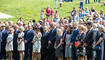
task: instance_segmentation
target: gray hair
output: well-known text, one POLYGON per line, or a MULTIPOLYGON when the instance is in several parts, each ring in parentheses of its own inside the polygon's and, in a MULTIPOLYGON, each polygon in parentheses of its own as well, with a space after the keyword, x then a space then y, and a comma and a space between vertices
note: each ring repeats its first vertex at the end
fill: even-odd
POLYGON ((101 28, 104 33, 105 31, 105 27, 102 25, 98 25, 98 28, 101 28))

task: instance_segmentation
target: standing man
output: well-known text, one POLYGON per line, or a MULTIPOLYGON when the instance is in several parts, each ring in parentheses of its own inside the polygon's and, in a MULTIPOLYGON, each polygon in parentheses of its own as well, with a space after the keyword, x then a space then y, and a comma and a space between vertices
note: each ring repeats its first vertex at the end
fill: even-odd
POLYGON ((41 45, 41 60, 47 60, 47 55, 48 49, 47 51, 48 41, 48 26, 44 26, 43 29, 41 26, 42 31, 41 29, 42 36, 41 41, 42 42, 41 45))
POLYGON ((90 1, 91 0, 85 0, 86 5, 87 3, 87 1, 89 5, 90 1))
POLYGON ((73 28, 74 28, 71 39, 71 43, 73 44, 72 47, 72 56, 73 54, 72 60, 77 60, 76 49, 75 45, 74 45, 76 41, 76 37, 77 37, 79 33, 78 24, 76 23, 74 23, 73 28))
POLYGON ((87 25, 88 31, 87 30, 86 35, 84 39, 85 43, 84 46, 85 44, 86 50, 87 60, 92 60, 93 58, 93 43, 95 39, 94 35, 95 37, 94 31, 92 27, 92 22, 89 22, 85 25, 87 25))
POLYGON ((18 45, 17 40, 19 31, 18 30, 18 25, 14 25, 14 29, 15 29, 14 33, 13 44, 13 59, 15 60, 19 60, 19 53, 17 49, 18 45))
POLYGON ((6 60, 6 50, 5 50, 7 39, 8 34, 8 30, 5 29, 6 25, 5 27, 5 24, 2 24, 1 29, 2 33, 2 37, 1 41, 2 39, 1 45, 1 49, 2 47, 1 52, 0 59, 2 59, 6 60))
POLYGON ((32 29, 33 29, 31 25, 28 26, 28 31, 26 35, 27 37, 25 39, 25 51, 24 60, 28 60, 32 60, 32 51, 33 49, 32 50, 33 46, 32 48, 33 44, 32 41, 34 37, 35 33, 34 29, 33 31, 32 29), (29 59, 28 58, 29 55, 29 59), (29 54, 28 55, 28 53, 29 53, 29 54))
POLYGON ((56 38, 56 24, 55 23, 51 23, 50 25, 51 29, 48 35, 48 60, 56 60, 55 54, 55 50, 54 46, 56 38))
MULTIPOLYGON (((1 53, 1 48, 2 36, 1 25, 0 27, 0 55, 1 53)), ((0 57, 1 59, 1 54, 0 57)))
POLYGON ((55 8, 55 4, 57 9, 57 0, 53 0, 53 8, 55 8))
POLYGON ((75 20, 75 16, 77 12, 75 8, 75 6, 71 12, 71 16, 73 17, 73 23, 75 20))

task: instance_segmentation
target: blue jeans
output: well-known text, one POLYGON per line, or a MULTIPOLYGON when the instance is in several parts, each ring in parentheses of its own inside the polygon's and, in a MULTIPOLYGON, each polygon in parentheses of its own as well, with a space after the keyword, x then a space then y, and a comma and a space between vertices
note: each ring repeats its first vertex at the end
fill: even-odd
POLYGON ((97 2, 97 0, 94 0, 94 2, 97 2))
MULTIPOLYGON (((87 4, 87 0, 85 0, 86 5, 87 4)), ((88 5, 90 2, 90 0, 88 0, 88 5)))
POLYGON ((53 0, 53 8, 55 8, 55 4, 57 9, 57 0, 53 0))
POLYGON ((101 0, 97 1, 100 3, 101 3, 101 0))
POLYGON ((83 2, 80 2, 80 8, 83 9, 83 2))

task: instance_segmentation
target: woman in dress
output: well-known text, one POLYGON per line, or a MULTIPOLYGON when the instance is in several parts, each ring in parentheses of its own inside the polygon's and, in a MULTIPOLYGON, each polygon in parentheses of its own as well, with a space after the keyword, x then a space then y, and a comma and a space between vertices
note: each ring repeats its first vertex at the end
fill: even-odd
POLYGON ((85 57, 85 49, 83 40, 85 37, 85 33, 86 29, 84 25, 79 25, 79 33, 77 37, 76 38, 76 42, 80 42, 80 46, 79 48, 77 44, 75 47, 77 48, 76 52, 77 54, 76 55, 78 56, 78 60, 86 60, 84 59, 85 57))
POLYGON ((56 22, 59 22, 59 16, 58 11, 56 11, 54 16, 54 20, 52 21, 56 22))
POLYGON ((13 34, 14 30, 11 26, 8 31, 9 33, 7 39, 6 47, 6 51, 9 56, 9 60, 12 60, 12 56, 13 46, 13 34))
POLYGON ((20 60, 23 60, 24 56, 24 52, 25 48, 24 43, 24 27, 20 27, 19 29, 18 40, 17 39, 18 43, 18 49, 20 56, 20 60))
POLYGON ((44 11, 45 10, 41 9, 41 19, 45 18, 44 17, 44 11))
POLYGON ((35 31, 36 33, 33 40, 33 53, 32 60, 36 60, 34 59, 39 60, 41 59, 40 51, 41 49, 41 39, 42 35, 39 28, 35 28, 35 31))
POLYGON ((55 46, 55 52, 56 56, 58 59, 59 60, 63 60, 63 45, 62 47, 63 40, 63 36, 62 38, 63 31, 62 30, 58 28, 57 30, 57 34, 55 44, 54 48, 55 46))
POLYGON ((65 49, 65 56, 67 60, 72 60, 72 46, 70 42, 71 41, 71 37, 73 29, 73 27, 69 26, 67 29, 66 40, 65 39, 66 44, 65 49))
POLYGON ((97 38, 95 46, 96 52, 96 60, 104 60, 104 47, 105 35, 105 27, 102 25, 98 25, 99 35, 97 38))

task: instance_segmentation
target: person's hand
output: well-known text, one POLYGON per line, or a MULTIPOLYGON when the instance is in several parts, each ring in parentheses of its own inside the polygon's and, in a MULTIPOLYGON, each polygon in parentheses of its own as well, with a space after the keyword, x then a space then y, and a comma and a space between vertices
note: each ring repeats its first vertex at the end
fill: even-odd
POLYGON ((57 49, 57 47, 53 47, 56 49, 57 49))
POLYGON ((3 41, 1 40, 0 40, 1 43, 3 41))
POLYGON ((7 41, 8 44, 11 44, 9 43, 11 42, 7 41))
POLYGON ((66 44, 67 46, 68 49, 70 45, 69 44, 69 43, 66 44))
POLYGON ((31 42, 32 43, 34 43, 33 39, 31 42))
POLYGON ((77 44, 75 47, 78 48, 77 44))
POLYGON ((51 41, 48 41, 48 44, 51 44, 51 41))
POLYGON ((84 44, 85 48, 87 45, 85 42, 84 44))
POLYGON ((70 45, 73 45, 73 43, 70 43, 70 45))
POLYGON ((36 35, 35 35, 37 39, 38 37, 37 33, 36 35))
POLYGON ((25 45, 27 42, 27 40, 25 40, 25 45))

